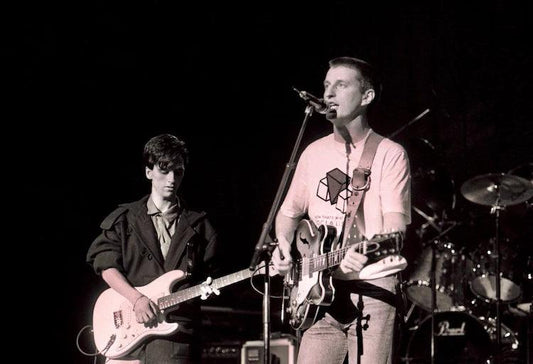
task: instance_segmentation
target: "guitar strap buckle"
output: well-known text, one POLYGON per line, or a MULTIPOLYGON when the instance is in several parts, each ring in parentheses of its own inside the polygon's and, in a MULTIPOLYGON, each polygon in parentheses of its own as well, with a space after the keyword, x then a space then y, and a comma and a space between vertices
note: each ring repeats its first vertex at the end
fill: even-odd
POLYGON ((359 167, 354 169, 353 171, 351 183, 352 189, 355 191, 365 191, 369 189, 371 180, 370 176, 371 174, 371 170, 367 168, 363 168, 359 167))

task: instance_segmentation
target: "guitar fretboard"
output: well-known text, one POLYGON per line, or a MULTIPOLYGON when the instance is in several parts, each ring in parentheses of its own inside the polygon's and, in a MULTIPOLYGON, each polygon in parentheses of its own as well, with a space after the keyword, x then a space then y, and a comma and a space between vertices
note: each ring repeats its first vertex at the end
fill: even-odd
POLYGON ((300 270, 303 276, 311 275, 316 272, 320 271, 339 265, 346 253, 350 246, 348 246, 337 250, 306 259, 304 258, 300 263, 300 270))
MULTIPOLYGON (((203 292, 201 288, 203 285, 198 285, 193 287, 187 288, 158 299, 158 305, 161 310, 170 308, 182 302, 201 296, 203 292)), ((244 269, 235 273, 219 278, 213 280, 210 286, 215 289, 218 289, 246 279, 251 277, 254 272, 253 272, 248 269, 244 269)))
MULTIPOLYGON (((344 257, 348 249, 352 247, 352 244, 331 252, 307 258, 304 258, 298 262, 298 267, 297 272, 301 273, 296 279, 300 280, 304 277, 309 276, 316 272, 322 271, 329 268, 339 265, 344 257)), ((366 240, 355 244, 356 248, 359 253, 366 255, 367 253, 368 246, 373 244, 386 242, 393 243, 393 248, 384 249, 381 254, 386 255, 389 253, 393 254, 398 252, 399 248, 396 244, 401 235, 392 233, 394 234, 385 234, 379 235, 369 241, 366 240)), ((369 249, 373 252, 376 250, 369 249)))

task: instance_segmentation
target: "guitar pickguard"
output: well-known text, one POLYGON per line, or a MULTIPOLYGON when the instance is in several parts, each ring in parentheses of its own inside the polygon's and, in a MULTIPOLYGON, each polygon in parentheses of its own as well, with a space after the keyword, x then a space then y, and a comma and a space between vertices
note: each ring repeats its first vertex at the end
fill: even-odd
MULTIPOLYGON (((294 328, 306 328, 312 324, 318 313, 318 306, 330 305, 334 297, 334 288, 332 284, 332 279, 327 271, 318 271, 312 272, 307 269, 298 269, 299 264, 295 264, 286 278, 286 284, 293 287, 290 292, 289 312, 292 312, 290 322, 294 328)), ((310 220, 302 220, 295 236, 295 242, 296 248, 291 251, 296 251, 292 261, 304 263, 300 266, 307 267, 318 256, 322 256, 330 251, 336 238, 336 231, 335 227, 322 225, 317 228, 310 220)))

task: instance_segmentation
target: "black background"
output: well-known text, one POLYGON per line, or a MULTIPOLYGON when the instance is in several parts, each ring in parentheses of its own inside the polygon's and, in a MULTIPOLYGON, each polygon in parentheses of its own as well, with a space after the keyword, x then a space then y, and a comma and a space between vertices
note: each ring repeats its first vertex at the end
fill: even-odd
MULTIPOLYGON (((98 231, 99 222, 119 203, 135 200, 150 190, 141 166, 142 145, 153 135, 169 131, 188 141, 192 160, 183 187, 190 204, 207 210, 220 231, 225 245, 225 270, 230 273, 247 267, 272 204, 303 119, 305 106, 292 90, 293 86, 320 96, 328 59, 347 54, 369 60, 384 72, 384 91, 371 126, 384 135, 395 133, 394 139, 407 147, 420 138, 432 143, 437 160, 453 179, 459 219, 473 215, 490 222, 480 227, 485 235, 492 227, 488 207, 471 204, 462 197, 458 188, 468 179, 482 174, 506 172, 533 160, 533 123, 531 119, 531 6, 528 2, 490 1, 465 4, 445 2, 372 2, 329 1, 320 5, 260 3, 238 5, 157 1, 134 2, 78 1, 66 3, 21 4, 19 8, 5 12, 4 74, 7 93, 4 120, 4 153, 8 170, 8 196, 23 204, 24 230, 17 232, 16 255, 24 245, 25 269, 32 273, 32 282, 20 286, 23 297, 38 296, 29 303, 31 314, 24 321, 40 330, 31 330, 32 341, 45 343, 42 354, 52 356, 54 362, 87 363, 93 361, 76 350, 76 336, 81 328, 90 323, 92 303, 104 286, 85 263, 85 252, 98 231), (416 122, 405 126, 427 109, 431 110, 416 122)), ((261 330, 261 297, 245 282, 223 292, 209 304, 253 313, 242 321, 244 340, 258 339, 261 330)), ((330 132, 331 124, 320 115, 313 115, 306 129, 302 145, 330 132)), ((414 148, 410 156, 413 166, 428 156, 414 148)))

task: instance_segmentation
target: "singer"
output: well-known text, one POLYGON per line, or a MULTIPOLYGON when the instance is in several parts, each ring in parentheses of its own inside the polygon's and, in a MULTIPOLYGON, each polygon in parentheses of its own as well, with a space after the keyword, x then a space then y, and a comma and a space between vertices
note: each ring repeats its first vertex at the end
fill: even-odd
MULTIPOLYGON (((216 251, 218 244, 217 233, 204 213, 189 209, 179 191, 184 176, 189 154, 185 143, 174 135, 162 134, 152 138, 145 144, 143 156, 145 176, 151 183, 151 192, 137 201, 120 205, 100 224, 101 232, 92 243, 87 254, 87 261, 94 270, 113 289, 124 298, 125 303, 130 303, 135 316, 131 319, 150 327, 157 325, 159 310, 157 304, 136 288, 151 284, 166 272, 179 269, 190 276, 172 287, 173 292, 192 286, 205 279, 206 287, 211 283, 208 276, 217 274, 219 267, 216 251)), ((177 331, 168 336, 159 336, 146 341, 125 356, 105 362, 111 364, 157 364, 200 363, 202 347, 199 332, 201 320, 199 302, 190 301, 180 304, 178 309, 168 314, 165 320, 179 323, 177 331)), ((217 291, 206 290, 206 297, 217 291)))
POLYGON ((330 60, 324 83, 323 101, 306 93, 299 95, 318 109, 324 111, 326 119, 332 123, 332 133, 313 142, 302 152, 285 198, 276 216, 275 229, 279 244, 273 253, 272 260, 276 269, 285 275, 291 267, 291 243, 300 220, 307 217, 316 225, 333 225, 337 232, 337 239, 347 250, 341 261, 332 272, 334 296, 330 305, 321 305, 318 317, 303 335, 298 354, 298 364, 342 363, 348 354, 349 364, 389 364, 393 357, 393 340, 397 315, 402 309, 398 304, 400 278, 394 273, 370 279, 360 279, 359 274, 369 259, 354 247, 365 236, 368 240, 376 234, 396 231, 404 233, 411 220, 411 180, 408 157, 404 148, 397 143, 376 133, 370 126, 369 110, 377 101, 381 86, 376 70, 368 62, 352 57, 341 57, 330 60), (360 167, 368 165, 370 181, 362 188, 360 167))

